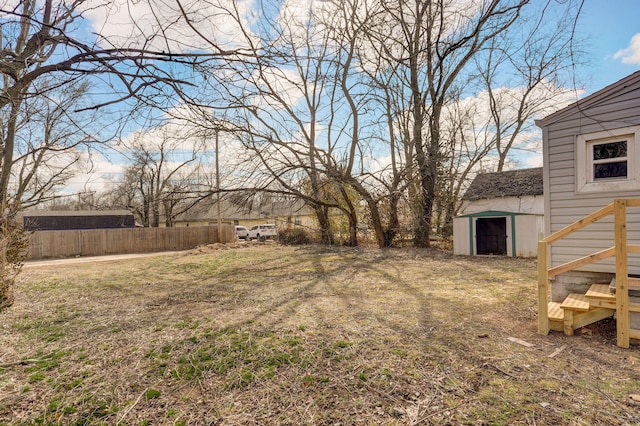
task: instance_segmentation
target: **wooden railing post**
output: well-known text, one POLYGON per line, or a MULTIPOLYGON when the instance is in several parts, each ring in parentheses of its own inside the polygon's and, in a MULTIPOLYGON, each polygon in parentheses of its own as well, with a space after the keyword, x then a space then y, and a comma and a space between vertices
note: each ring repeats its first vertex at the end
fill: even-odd
POLYGON ((539 241, 538 244, 538 333, 545 335, 549 333, 548 304, 548 244, 544 241, 539 241))
POLYGON ((615 231, 616 283, 617 339, 617 346, 624 348, 628 348, 630 338, 629 333, 630 327, 628 285, 627 246, 627 231, 626 214, 627 200, 623 199, 618 199, 614 201, 615 227, 615 231))

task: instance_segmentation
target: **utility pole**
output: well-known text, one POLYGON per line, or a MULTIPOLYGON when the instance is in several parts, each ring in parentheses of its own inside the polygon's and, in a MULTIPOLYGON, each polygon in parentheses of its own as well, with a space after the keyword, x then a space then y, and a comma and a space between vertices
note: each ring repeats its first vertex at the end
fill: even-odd
POLYGON ((222 228, 221 217, 220 194, 220 187, 219 164, 219 129, 216 129, 215 134, 215 156, 216 182, 217 204, 217 228, 218 242, 222 242, 222 228))

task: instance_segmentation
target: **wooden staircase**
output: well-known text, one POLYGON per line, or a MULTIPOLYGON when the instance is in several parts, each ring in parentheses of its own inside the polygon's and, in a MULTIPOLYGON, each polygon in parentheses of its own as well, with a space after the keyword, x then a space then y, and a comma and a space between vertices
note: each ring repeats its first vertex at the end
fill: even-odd
MULTIPOLYGON (((547 335, 550 330, 558 330, 570 335, 577 329, 615 314, 616 323, 617 345, 628 349, 631 339, 640 341, 640 328, 632 328, 630 319, 632 313, 636 318, 640 311, 640 304, 630 300, 630 287, 634 287, 634 281, 640 285, 636 278, 629 277, 628 254, 640 254, 640 244, 627 242, 627 208, 640 208, 640 197, 627 199, 615 199, 611 203, 540 240, 538 244, 538 333, 547 335), (613 246, 556 266, 551 266, 550 245, 578 231, 609 216, 613 216, 613 246), (600 270, 595 272, 613 272, 617 283, 615 295, 605 283, 592 286, 586 294, 571 294, 561 303, 549 303, 550 278, 576 270, 590 271, 590 264, 614 257, 616 263, 606 271, 600 270)), ((635 230, 632 236, 637 240, 639 235, 635 230)))
POLYGON ((605 284, 593 284, 586 294, 569 294, 562 303, 554 302, 548 302, 549 322, 550 329, 563 332, 567 335, 573 335, 575 330, 614 315, 616 310, 615 307, 615 294, 609 293, 609 286, 605 284), (613 307, 609 306, 612 301, 613 307), (604 301, 606 306, 602 306, 604 301))
MULTIPOLYGON (((585 294, 569 294, 562 303, 554 302, 548 302, 548 307, 549 329, 562 332, 567 335, 573 335, 575 330, 598 321, 614 316, 616 312, 616 297, 614 283, 610 284, 593 284, 585 294)), ((629 292, 636 292, 640 293, 640 279, 636 278, 629 278, 629 292)))

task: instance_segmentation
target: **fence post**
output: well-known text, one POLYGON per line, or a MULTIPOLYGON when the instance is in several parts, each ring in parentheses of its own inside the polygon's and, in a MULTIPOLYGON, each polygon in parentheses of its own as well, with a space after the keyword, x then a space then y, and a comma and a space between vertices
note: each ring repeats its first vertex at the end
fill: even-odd
POLYGON ((628 285, 627 242, 627 230, 626 213, 627 199, 616 199, 614 202, 614 213, 615 215, 614 226, 616 266, 616 300, 617 322, 616 326, 617 332, 617 346, 628 349, 630 341, 629 332, 630 327, 628 285))

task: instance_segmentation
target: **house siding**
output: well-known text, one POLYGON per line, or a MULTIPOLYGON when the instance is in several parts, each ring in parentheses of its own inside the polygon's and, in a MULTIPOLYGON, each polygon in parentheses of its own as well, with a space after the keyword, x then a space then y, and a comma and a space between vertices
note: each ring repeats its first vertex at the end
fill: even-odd
MULTIPOLYGON (((615 191, 600 193, 576 193, 576 164, 577 136, 587 134, 640 125, 640 73, 635 73, 630 77, 604 89, 574 106, 546 118, 539 123, 543 129, 544 139, 545 199, 546 229, 548 234, 559 230, 611 203, 613 199, 639 197, 639 191, 615 191)), ((613 217, 610 216, 551 245, 550 252, 550 265, 556 266, 613 246, 613 217)), ((632 244, 640 244, 640 208, 628 209, 627 224, 628 242, 632 244)), ((582 268, 582 271, 611 273, 615 272, 614 259, 608 259, 582 268)), ((640 274, 640 257, 636 255, 629 255, 629 274, 640 274)), ((636 146, 640 148, 640 141, 636 141, 636 146)))

